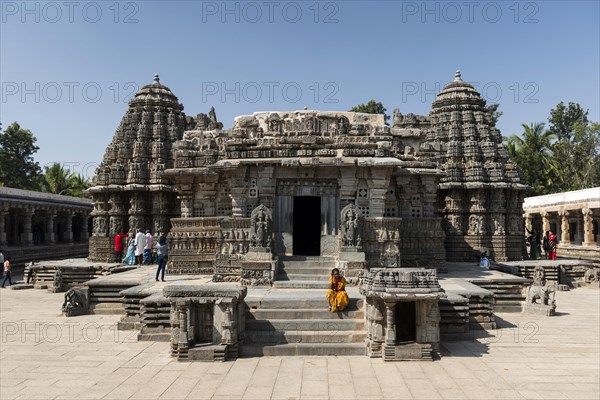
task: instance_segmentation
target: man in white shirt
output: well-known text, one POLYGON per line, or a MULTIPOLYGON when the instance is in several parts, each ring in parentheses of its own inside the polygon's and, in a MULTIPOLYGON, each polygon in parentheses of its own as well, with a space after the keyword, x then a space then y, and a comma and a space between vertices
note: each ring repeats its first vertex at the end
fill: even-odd
POLYGON ((137 232, 134 241, 135 252, 136 260, 136 264, 140 266, 142 265, 144 251, 146 244, 146 237, 145 235, 140 228, 137 228, 137 232))
POLYGON ((144 264, 152 264, 152 255, 153 237, 149 230, 147 230, 146 233, 145 237, 146 239, 146 243, 144 249, 143 260, 144 264))

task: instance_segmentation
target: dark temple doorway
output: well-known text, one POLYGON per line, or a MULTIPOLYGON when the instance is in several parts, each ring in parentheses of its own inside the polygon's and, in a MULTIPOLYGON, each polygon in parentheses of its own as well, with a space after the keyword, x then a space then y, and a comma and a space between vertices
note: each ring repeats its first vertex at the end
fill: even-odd
POLYGON ((416 302, 397 302, 396 305, 395 319, 396 323, 396 343, 407 342, 416 342, 416 302))
POLYGON ((321 219, 321 198, 316 196, 295 196, 293 206, 293 254, 307 256, 320 256, 321 219))

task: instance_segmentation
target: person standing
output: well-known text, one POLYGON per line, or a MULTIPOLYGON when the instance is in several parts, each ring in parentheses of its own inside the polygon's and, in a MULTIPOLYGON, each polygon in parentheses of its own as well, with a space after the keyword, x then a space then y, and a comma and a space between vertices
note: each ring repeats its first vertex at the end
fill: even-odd
POLYGON ((548 238, 550 231, 546 231, 544 236, 543 239, 543 245, 542 245, 545 255, 545 259, 549 259, 549 243, 548 245, 549 240, 548 238))
POLYGON ((134 247, 135 245, 135 251, 136 263, 139 267, 140 266, 142 265, 143 257, 144 250, 146 245, 146 237, 145 235, 140 228, 137 228, 137 232, 135 238, 134 247))
POLYGON ((133 236, 129 236, 129 242, 126 257, 121 261, 125 264, 129 265, 133 265, 136 263, 135 252, 135 240, 133 236))
POLYGON ((168 258, 168 244, 164 235, 160 236, 159 240, 156 246, 158 258, 158 266, 156 276, 156 281, 160 280, 159 279, 159 273, 162 273, 161 281, 165 281, 164 277, 165 273, 166 265, 168 258))
POLYGON ((152 264, 152 255, 153 241, 153 237, 149 230, 147 230, 146 233, 145 237, 146 239, 146 243, 144 249, 143 260, 144 264, 152 264))
POLYGON ((33 266, 35 265, 35 261, 33 259, 27 266, 28 271, 27 274, 27 279, 26 283, 29 284, 32 279, 35 283, 35 279, 33 279, 34 275, 34 271, 33 266))
POLYGON ((551 231, 549 231, 548 240, 548 247, 549 255, 551 260, 555 260, 556 259, 557 245, 556 239, 557 239, 556 235, 551 231))
POLYGON ((122 253, 124 248, 123 241, 128 235, 123 233, 119 233, 115 236, 114 240, 115 252, 115 263, 120 263, 123 257, 122 253))
POLYGON ((3 264, 4 268, 4 278, 1 285, 1 288, 4 288, 7 280, 12 287, 13 284, 11 278, 11 262, 10 264, 11 257, 6 257, 6 258, 3 264))

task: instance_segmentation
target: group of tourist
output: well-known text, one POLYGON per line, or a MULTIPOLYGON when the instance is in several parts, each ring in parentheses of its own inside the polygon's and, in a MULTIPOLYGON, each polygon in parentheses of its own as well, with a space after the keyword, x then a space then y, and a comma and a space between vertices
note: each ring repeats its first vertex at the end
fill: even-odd
POLYGON ((553 260, 556 259, 557 247, 557 237, 555 233, 550 230, 546 232, 541 242, 537 230, 529 231, 531 230, 527 229, 529 235, 527 238, 527 245, 530 250, 530 259, 535 260, 541 259, 542 255, 541 254, 542 248, 545 254, 545 259, 549 259, 553 260))
POLYGON ((165 235, 161 235, 156 246, 153 246, 154 242, 154 238, 148 229, 145 234, 140 228, 137 228, 135 236, 121 233, 116 235, 114 239, 115 253, 115 262, 121 262, 130 265, 136 265, 140 266, 153 264, 154 260, 158 263, 158 267, 156 275, 156 281, 160 280, 158 275, 162 272, 161 280, 164 281, 165 270, 168 257, 168 246, 165 235), (129 238, 126 255, 123 258, 124 244, 124 239, 129 238), (156 249, 156 253, 152 254, 154 249, 156 249))

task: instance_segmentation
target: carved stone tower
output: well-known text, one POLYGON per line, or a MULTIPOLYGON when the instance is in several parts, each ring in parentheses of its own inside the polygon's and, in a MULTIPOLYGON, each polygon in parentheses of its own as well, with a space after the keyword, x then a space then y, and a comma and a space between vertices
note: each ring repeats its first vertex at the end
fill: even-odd
POLYGON ((90 241, 90 259, 98 261, 113 260, 113 238, 117 233, 134 232, 136 228, 149 229, 154 235, 167 233, 170 228, 170 218, 179 214, 176 191, 170 178, 164 175, 163 171, 173 167, 172 144, 181 139, 186 125, 186 118, 183 112, 183 106, 169 88, 160 83, 158 75, 155 74, 153 83, 143 87, 129 103, 129 107, 114 135, 113 140, 106 150, 102 161, 93 180, 93 187, 89 189, 94 201, 94 210, 91 214, 94 218, 93 235, 90 241))
POLYGON ((438 198, 446 235, 446 257, 448 261, 472 261, 476 250, 486 252, 497 261, 522 259, 523 234, 522 209, 523 197, 527 186, 522 183, 516 167, 510 159, 499 131, 495 126, 495 119, 485 102, 471 84, 463 81, 458 70, 454 81, 446 85, 433 103, 430 114, 431 124, 429 139, 439 145, 441 150, 435 158, 438 165, 447 175, 440 180, 438 198))

